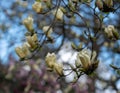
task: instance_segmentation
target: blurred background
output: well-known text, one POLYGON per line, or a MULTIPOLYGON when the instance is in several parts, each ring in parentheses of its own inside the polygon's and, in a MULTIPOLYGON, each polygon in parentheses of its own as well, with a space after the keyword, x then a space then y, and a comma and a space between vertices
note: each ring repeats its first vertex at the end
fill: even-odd
MULTIPOLYGON (((113 13, 104 13, 100 11, 96 8, 94 12, 94 0, 89 4, 85 4, 81 3, 79 7, 78 12, 83 16, 82 20, 78 15, 74 14, 68 10, 68 13, 64 15, 64 23, 57 21, 55 21, 53 26, 54 32, 53 36, 54 38, 54 43, 50 43, 44 44, 42 48, 33 58, 28 61, 20 62, 18 57, 15 52, 15 47, 22 45, 25 41, 25 34, 27 30, 23 24, 22 21, 30 15, 32 15, 34 19, 34 29, 38 32, 42 32, 42 27, 46 25, 50 25, 54 17, 51 13, 45 14, 46 15, 41 14, 37 14, 36 12, 32 10, 32 5, 34 2, 34 0, 0 0, 0 93, 120 93, 120 70, 111 68, 109 64, 114 64, 115 66, 120 67, 120 40, 113 41, 106 38, 103 28, 109 25, 114 25, 118 32, 120 33, 120 7, 113 13), (86 29, 90 28, 90 33, 94 35, 96 31, 100 29, 102 27, 100 31, 97 35, 97 39, 93 46, 95 51, 97 51, 98 57, 100 61, 98 68, 96 71, 94 76, 89 76, 85 75, 81 76, 79 80, 74 84, 69 83, 74 79, 73 74, 64 78, 58 79, 58 76, 54 73, 48 72, 44 60, 45 57, 48 52, 55 52, 59 61, 65 63, 63 64, 71 63, 71 64, 75 61, 77 52, 71 48, 71 42, 76 43, 74 44, 78 45, 83 42, 83 46, 86 47, 91 48, 91 43, 87 37, 83 34, 86 29), (99 22, 99 18, 102 18, 102 22, 103 23, 99 22), (90 26, 86 28, 85 22, 90 26)), ((119 0, 114 1, 114 7, 117 8, 120 4, 119 0)), ((54 5, 57 0, 53 0, 53 5, 54 5)), ((65 6, 62 2, 60 6, 65 6)), ((42 35, 38 35, 40 40, 42 35)), ((69 3, 66 0, 65 3, 69 3)), ((48 11, 52 11, 49 8, 48 11)))

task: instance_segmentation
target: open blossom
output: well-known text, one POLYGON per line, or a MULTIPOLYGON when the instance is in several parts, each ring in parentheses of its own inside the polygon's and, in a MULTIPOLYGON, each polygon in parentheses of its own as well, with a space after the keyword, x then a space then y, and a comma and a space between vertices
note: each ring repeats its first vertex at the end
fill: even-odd
POLYGON ((90 52, 89 54, 90 51, 86 49, 85 49, 81 51, 77 54, 77 61, 79 64, 80 62, 83 67, 84 69, 85 67, 85 69, 89 67, 91 63, 90 58, 90 52))
POLYGON ((82 51, 78 52, 76 61, 75 62, 76 67, 82 67, 81 71, 82 71, 87 74, 89 74, 93 72, 98 66, 99 61, 97 60, 96 59, 96 54, 95 50, 92 54, 91 51, 87 49, 83 49, 82 51))
POLYGON ((27 18, 23 20, 23 23, 30 33, 31 32, 33 31, 33 20, 32 16, 28 16, 27 18))
POLYGON ((41 13, 43 8, 42 9, 42 5, 41 2, 35 1, 36 2, 32 5, 32 9, 37 13, 41 13))

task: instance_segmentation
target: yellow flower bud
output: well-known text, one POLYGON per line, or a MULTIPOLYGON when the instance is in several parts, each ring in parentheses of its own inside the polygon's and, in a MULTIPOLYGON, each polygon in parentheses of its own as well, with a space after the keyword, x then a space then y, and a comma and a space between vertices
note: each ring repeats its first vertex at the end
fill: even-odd
POLYGON ((56 62, 56 57, 54 53, 50 53, 52 54, 48 53, 45 59, 45 61, 48 67, 53 69, 54 65, 56 62))
POLYGON ((27 58, 28 55, 29 57, 30 55, 31 54, 28 46, 25 42, 22 47, 22 50, 27 58))
POLYGON ((97 54, 94 50, 92 56, 91 61, 94 62, 95 61, 97 54))
POLYGON ((48 36, 46 37, 51 37, 51 33, 53 32, 53 29, 49 27, 51 26, 44 26, 43 28, 43 32, 48 36), (48 29, 49 29, 49 30, 48 31, 48 29))
POLYGON ((87 55, 79 55, 79 57, 81 61, 83 68, 87 69, 89 67, 90 63, 90 57, 87 55))
POLYGON ((63 15, 64 15, 60 8, 57 9, 59 10, 55 10, 53 13, 55 16, 56 14, 56 19, 59 20, 63 20, 63 15), (57 13, 55 12, 57 11, 57 13))
POLYGON ((63 65, 61 64, 55 63, 54 65, 54 69, 58 75, 63 76, 64 75, 63 72, 63 65))
POLYGON ((88 75, 92 74, 98 66, 99 62, 99 60, 96 60, 96 55, 97 55, 95 51, 93 51, 93 53, 87 49, 84 49, 78 53, 76 61, 76 67, 80 68, 80 72, 81 71, 88 75), (81 63, 81 66, 77 66, 77 65, 81 63))
POLYGON ((23 23, 28 30, 29 32, 33 33, 33 20, 32 16, 29 16, 29 17, 23 20, 23 23))
POLYGON ((72 48, 76 50, 79 48, 72 42, 71 45, 72 48))
POLYGON ((82 66, 81 65, 81 61, 77 59, 75 62, 75 66, 78 67, 82 66))
POLYGON ((31 36, 27 36, 26 39, 27 37, 27 41, 31 48, 33 48, 35 43, 33 41, 31 36))
POLYGON ((80 43, 78 47, 80 49, 82 49, 83 45, 83 43, 80 43))
POLYGON ((35 33, 32 37, 32 40, 37 43, 38 41, 37 33, 36 35, 35 33))
POLYGON ((29 36, 25 37, 27 38, 27 41, 30 46, 31 51, 32 50, 36 49, 38 45, 34 40, 36 40, 36 39, 35 35, 34 37, 29 36))
POLYGON ((96 0, 95 4, 99 9, 100 10, 103 12, 112 12, 116 9, 113 8, 113 0, 96 0))
POLYGON ((96 0, 95 4, 101 11, 103 8, 103 1, 101 0, 96 0))
POLYGON ((105 32, 109 39, 110 38, 111 39, 112 38, 119 39, 119 34, 116 30, 113 25, 107 25, 109 26, 105 28, 105 32))
POLYGON ((104 0, 104 2, 109 8, 113 7, 113 0, 104 0))
POLYGON ((18 56, 22 59, 24 59, 26 55, 25 55, 23 51, 20 47, 16 47, 15 50, 18 56))
POLYGON ((60 7, 60 10, 64 13, 68 12, 64 9, 66 8, 60 7))
POLYGON ((36 2, 32 5, 32 9, 37 13, 41 13, 43 9, 42 6, 41 2, 35 1, 36 2))

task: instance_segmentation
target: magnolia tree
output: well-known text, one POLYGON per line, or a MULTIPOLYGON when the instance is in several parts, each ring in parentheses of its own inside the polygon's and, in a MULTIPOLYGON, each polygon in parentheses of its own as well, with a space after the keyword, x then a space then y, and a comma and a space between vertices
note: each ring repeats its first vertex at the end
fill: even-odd
MULTIPOLYGON (((73 79, 68 83, 70 84, 74 84, 78 83, 81 78, 81 77, 86 75, 95 82, 96 78, 101 82, 105 82, 103 86, 101 89, 105 89, 109 86, 112 86, 113 90, 118 91, 116 92, 120 91, 117 87, 115 83, 119 80, 119 73, 120 71, 118 59, 115 57, 119 56, 120 50, 120 40, 119 42, 120 37, 119 32, 120 34, 120 24, 119 26, 120 18, 119 19, 120 11, 120 1, 118 0, 34 0, 31 6, 32 8, 31 12, 28 17, 26 17, 22 22, 22 26, 23 24, 26 28, 25 39, 23 45, 19 46, 15 48, 16 53, 19 57, 20 61, 25 64, 29 63, 30 60, 33 60, 37 58, 43 59, 43 63, 45 63, 48 72, 55 73, 59 76, 56 80, 61 80, 64 78, 70 78, 72 73, 73 79), (112 77, 111 76, 110 81, 100 77, 96 70, 100 65, 101 63, 108 61, 110 62, 109 66, 117 72, 116 77, 112 77), (70 60, 67 60, 67 62, 58 59, 63 55, 58 55, 59 52, 65 44, 69 44, 66 46, 71 48, 69 51, 76 54, 75 57, 74 61, 70 62, 70 60), (109 58, 105 58, 106 55, 109 58), (109 82, 109 84, 107 83, 106 82, 109 82)), ((23 4, 27 3, 25 2, 31 3, 28 1, 23 1, 23 4)), ((92 88, 89 84, 88 88, 92 88)), ((89 83, 91 83, 90 79, 89 81, 88 79, 89 83)), ((102 73, 102 70, 99 71, 102 73)), ((18 1, 16 2, 20 2, 22 1, 18 1)), ((95 89, 95 85, 93 85, 94 87, 95 89)), ((72 55, 71 58, 73 57, 72 55)))
MULTIPOLYGON (((118 3, 111 0, 82 0, 71 0, 67 1, 63 0, 35 0, 32 6, 32 9, 39 15, 44 15, 45 19, 44 20, 36 19, 41 21, 39 29, 35 29, 34 26, 34 19, 31 15, 27 17, 27 18, 23 20, 23 24, 24 24, 27 30, 26 35, 26 42, 21 46, 15 48, 16 52, 18 56, 19 56, 21 61, 30 59, 38 53, 42 51, 42 47, 49 44, 54 45, 56 41, 60 36, 63 38, 67 35, 71 34, 72 37, 79 40, 80 45, 76 45, 73 41, 68 39, 71 43, 71 47, 78 52, 76 56, 76 61, 71 64, 67 63, 70 67, 71 68, 67 70, 70 70, 76 73, 75 77, 75 81, 79 79, 80 76, 85 74, 89 75, 93 73, 96 69, 98 67, 99 61, 97 57, 99 56, 100 46, 105 43, 113 42, 117 42, 119 39, 119 32, 115 27, 115 26, 111 24, 105 25, 104 23, 104 19, 109 16, 110 13, 114 13, 119 9, 119 5, 118 7, 114 5, 114 3, 118 3), (93 20, 89 20, 86 18, 88 16, 87 13, 85 18, 83 15, 84 12, 82 10, 85 6, 85 10, 89 12, 92 17, 93 20), (73 32, 71 30, 72 26, 76 26, 77 24, 78 28, 74 29, 79 31, 73 32), (82 30, 80 25, 84 25, 84 29, 82 30), (105 42, 105 40, 109 40, 109 42, 105 42), (42 21, 46 22, 47 23, 42 23, 42 21), (104 40, 100 39, 101 36, 104 40), (98 45, 97 42, 101 42, 98 45), (81 33, 80 35, 76 33, 81 33), (48 21, 49 19, 50 17, 50 21, 48 21), (65 32, 69 31, 69 33, 65 32), (99 10, 96 9, 98 8, 99 10)), ((61 77, 67 76, 64 73, 65 69, 63 65, 65 65, 58 62, 56 56, 55 51, 52 52, 54 53, 49 53, 49 50, 46 56, 45 61, 47 66, 50 71, 54 71, 61 77)), ((65 39, 62 39, 61 42, 65 42, 65 39)), ((115 68, 112 64, 111 67, 115 68)), ((63 46, 61 44, 59 47, 63 46)))

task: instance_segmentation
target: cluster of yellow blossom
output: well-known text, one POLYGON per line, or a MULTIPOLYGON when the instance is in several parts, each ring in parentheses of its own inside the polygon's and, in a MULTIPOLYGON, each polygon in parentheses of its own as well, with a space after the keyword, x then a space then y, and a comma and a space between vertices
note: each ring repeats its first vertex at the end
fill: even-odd
POLYGON ((27 42, 25 43, 20 47, 16 47, 15 49, 17 54, 20 58, 21 59, 23 59, 31 55, 31 52, 35 50, 38 46, 38 43, 37 34, 33 34, 33 36, 27 36, 26 39, 27 37, 27 42))
MULTIPOLYGON (((43 2, 42 1, 35 1, 34 4, 32 6, 32 8, 36 13, 40 14, 40 13, 42 13, 44 9, 45 5, 49 8, 51 6, 50 0, 47 0, 47 1, 44 0, 43 2), (45 2, 43 3, 43 2, 45 2), (45 3, 45 4, 44 4, 45 3)), ((63 11, 61 10, 61 8, 56 9, 53 11, 53 14, 56 17, 57 20, 62 20, 63 19, 63 11)))
POLYGON ((63 72, 63 65, 59 63, 57 63, 56 56, 54 53, 48 53, 45 59, 47 65, 51 70, 55 71, 58 75, 63 76, 64 75, 63 72))
POLYGON ((21 59, 25 59, 25 58, 30 56, 32 51, 34 51, 38 46, 38 39, 37 34, 34 33, 33 22, 33 18, 30 16, 28 17, 27 18, 23 20, 23 23, 27 29, 29 33, 33 33, 31 34, 32 35, 26 36, 27 42, 26 42, 20 47, 16 47, 15 50, 17 54, 20 58, 21 59))
MULTIPOLYGON (((83 46, 82 43, 78 46, 74 46, 76 45, 72 43, 71 45, 73 49, 79 51, 77 55, 77 59, 75 61, 75 65, 77 70, 73 70, 77 72, 75 73, 82 72, 88 75, 94 72, 98 66, 99 60, 97 60, 96 55, 97 55, 95 51, 91 52, 91 51, 87 49, 83 49, 82 46, 83 46)), ((19 59, 24 59, 30 56, 31 54, 31 52, 35 51, 37 48, 39 43, 37 35, 34 31, 33 24, 33 20, 32 16, 30 16, 23 20, 24 27, 25 26, 30 34, 26 36, 26 43, 25 43, 20 47, 16 47, 16 50, 15 48, 17 55, 21 58, 19 59)), ((63 76, 64 75, 63 70, 63 65, 57 62, 56 55, 53 53, 48 53, 45 59, 45 61, 49 69, 56 72, 59 76, 63 76)), ((62 21, 65 13, 67 14, 67 12, 63 7, 59 7, 59 8, 53 10, 53 15, 55 16, 56 20, 62 21)), ((118 34, 115 29, 114 26, 109 25, 106 29, 105 27, 105 32, 109 38, 113 38, 113 37, 118 39, 118 34)), ((36 0, 32 6, 33 10, 37 13, 39 14, 43 12, 44 6, 41 0, 36 0)), ((43 26, 43 28, 42 29, 47 38, 51 38, 51 34, 53 31, 52 26, 43 26)), ((103 9, 104 9, 103 1, 99 0, 96 0, 96 4, 98 8, 103 9), (100 1, 102 2, 97 2, 100 1)), ((108 0, 105 1, 105 0, 104 1, 107 6, 111 8, 113 6, 112 1, 113 0, 108 1, 108 0)), ((50 0, 49 1, 49 3, 47 0, 43 0, 47 5, 49 8, 50 4, 50 0)), ((77 2, 77 0, 73 0, 76 2, 77 2)), ((91 0, 86 0, 89 1, 91 0)), ((37 68, 36 65, 35 67, 37 68)))
POLYGON ((21 58, 19 59, 24 59, 26 57, 30 55, 29 46, 27 43, 24 43, 22 47, 17 47, 15 48, 17 55, 21 58))
POLYGON ((48 9, 46 8, 51 8, 52 4, 51 5, 51 0, 36 0, 32 6, 32 8, 35 12, 39 14, 43 12, 44 12, 44 10, 48 9))

